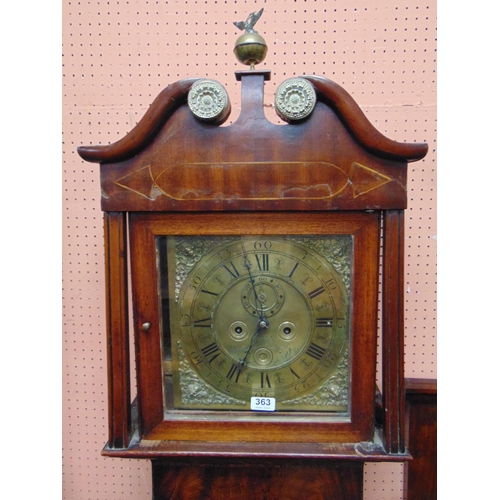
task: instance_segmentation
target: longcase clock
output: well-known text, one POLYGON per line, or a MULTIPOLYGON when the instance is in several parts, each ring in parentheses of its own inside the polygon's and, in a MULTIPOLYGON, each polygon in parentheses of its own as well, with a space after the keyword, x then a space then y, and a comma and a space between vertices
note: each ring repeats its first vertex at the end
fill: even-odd
POLYGON ((309 498, 361 499, 363 462, 409 460, 404 441, 403 358, 403 214, 406 206, 407 162, 422 159, 428 150, 425 144, 395 142, 378 133, 345 90, 326 78, 311 76, 289 78, 278 86, 274 105, 283 124, 270 123, 263 112, 263 88, 271 72, 254 68, 266 54, 249 18, 243 27, 251 37, 238 42, 235 52, 252 69, 235 73, 241 84, 241 113, 231 125, 222 126, 232 110, 223 84, 209 79, 184 79, 165 88, 130 134, 112 145, 79 147, 81 158, 101 164, 102 207, 105 215, 109 405, 109 441, 102 453, 110 457, 153 459, 153 498, 301 498, 307 483, 309 498), (129 328, 134 333, 137 399, 130 402, 129 328), (378 325, 381 331, 382 387, 375 387, 378 325), (248 44, 256 51, 250 59, 248 44), (130 264, 131 290, 127 284, 130 264), (134 310, 128 309, 130 294, 134 310))

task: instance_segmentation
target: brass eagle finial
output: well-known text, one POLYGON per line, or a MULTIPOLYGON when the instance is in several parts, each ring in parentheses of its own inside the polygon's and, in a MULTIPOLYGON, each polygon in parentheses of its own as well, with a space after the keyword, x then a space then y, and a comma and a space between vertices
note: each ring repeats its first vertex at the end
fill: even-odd
POLYGON ((234 25, 241 30, 243 30, 247 33, 259 33, 254 29, 254 26, 261 16, 264 9, 262 7, 257 13, 251 12, 245 21, 233 22, 234 25))

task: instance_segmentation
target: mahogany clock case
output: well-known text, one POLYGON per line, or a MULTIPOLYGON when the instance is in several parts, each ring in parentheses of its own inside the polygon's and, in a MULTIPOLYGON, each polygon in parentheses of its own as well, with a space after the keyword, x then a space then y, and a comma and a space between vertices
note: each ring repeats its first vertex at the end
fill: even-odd
POLYGON ((294 124, 276 125, 269 122, 263 111, 264 82, 270 78, 270 71, 248 71, 235 74, 241 85, 241 113, 234 123, 226 127, 197 120, 187 105, 188 92, 198 79, 182 80, 169 86, 158 96, 139 123, 125 138, 107 146, 88 146, 77 149, 85 160, 101 163, 102 208, 105 212, 106 247, 110 437, 108 448, 126 456, 135 428, 130 402, 129 316, 136 341, 138 436, 145 441, 141 456, 147 456, 148 443, 156 442, 169 453, 167 443, 216 443, 257 442, 334 444, 372 442, 375 434, 375 366, 378 319, 381 324, 383 445, 375 445, 381 456, 404 454, 403 356, 404 352, 403 281, 404 209, 407 203, 407 163, 425 157, 427 144, 394 142, 386 138, 371 125, 350 95, 335 83, 323 77, 303 77, 315 90, 319 99, 310 116, 294 124), (349 408, 345 415, 323 412, 315 414, 263 415, 228 411, 202 415, 190 410, 170 411, 164 404, 165 397, 159 307, 156 238, 175 235, 238 236, 263 235, 350 235, 354 242, 351 299, 349 408), (128 248, 130 244, 133 315, 128 315, 128 248), (380 314, 377 309, 380 273, 380 314))
POLYGON ((379 214, 352 212, 333 213, 324 212, 234 213, 196 213, 184 214, 136 213, 130 214, 131 265, 134 312, 134 329, 136 333, 139 406, 139 420, 141 424, 141 437, 150 440, 164 440, 314 442, 356 442, 369 440, 373 438, 375 361, 376 356, 379 225, 379 214), (164 384, 160 301, 158 294, 160 287, 156 253, 156 237, 167 235, 225 235, 238 236, 243 235, 350 235, 353 239, 353 250, 349 377, 350 404, 348 412, 338 415, 332 412, 314 413, 300 412, 265 414, 247 411, 239 412, 169 410, 164 407, 164 399, 170 397, 164 384), (140 327, 144 324, 150 325, 146 331, 140 327))

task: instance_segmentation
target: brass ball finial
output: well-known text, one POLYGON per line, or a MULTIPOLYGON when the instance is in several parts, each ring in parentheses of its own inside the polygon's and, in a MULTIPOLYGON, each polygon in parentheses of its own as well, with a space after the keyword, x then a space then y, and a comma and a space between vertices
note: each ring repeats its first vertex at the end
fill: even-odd
POLYGON ((234 53, 239 61, 244 64, 249 66, 253 70, 256 64, 258 64, 264 60, 266 56, 268 48, 264 39, 257 31, 253 29, 254 26, 261 16, 264 9, 262 7, 258 13, 251 12, 245 21, 234 22, 234 25, 240 29, 246 31, 236 41, 234 49, 234 53))

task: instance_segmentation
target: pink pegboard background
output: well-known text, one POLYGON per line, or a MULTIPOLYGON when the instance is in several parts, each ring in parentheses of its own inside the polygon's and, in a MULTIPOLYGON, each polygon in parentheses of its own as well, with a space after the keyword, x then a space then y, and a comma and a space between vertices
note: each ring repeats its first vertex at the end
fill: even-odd
MULTIPOLYGON (((135 500, 151 498, 150 462, 103 458, 99 454, 106 441, 107 423, 103 235, 98 166, 82 161, 75 151, 78 145, 107 144, 116 141, 131 130, 160 91, 170 83, 186 77, 209 77, 221 82, 228 91, 232 105, 231 123, 239 113, 239 87, 233 72, 243 68, 231 52, 239 32, 232 24, 264 6, 264 13, 256 27, 270 48, 262 67, 272 71, 272 80, 266 84, 265 106, 268 118, 277 122, 272 106, 276 86, 288 77, 309 74, 323 75, 341 85, 351 94, 377 129, 393 140, 429 143, 429 153, 424 160, 409 165, 409 205, 406 215, 406 347, 405 372, 407 377, 436 378, 436 6, 434 1, 364 0, 278 0, 177 0, 65 0, 63 7, 63 338, 63 494, 64 500, 135 500)), ((402 465, 371 464, 365 470, 365 500, 398 500, 402 498, 402 465)))

